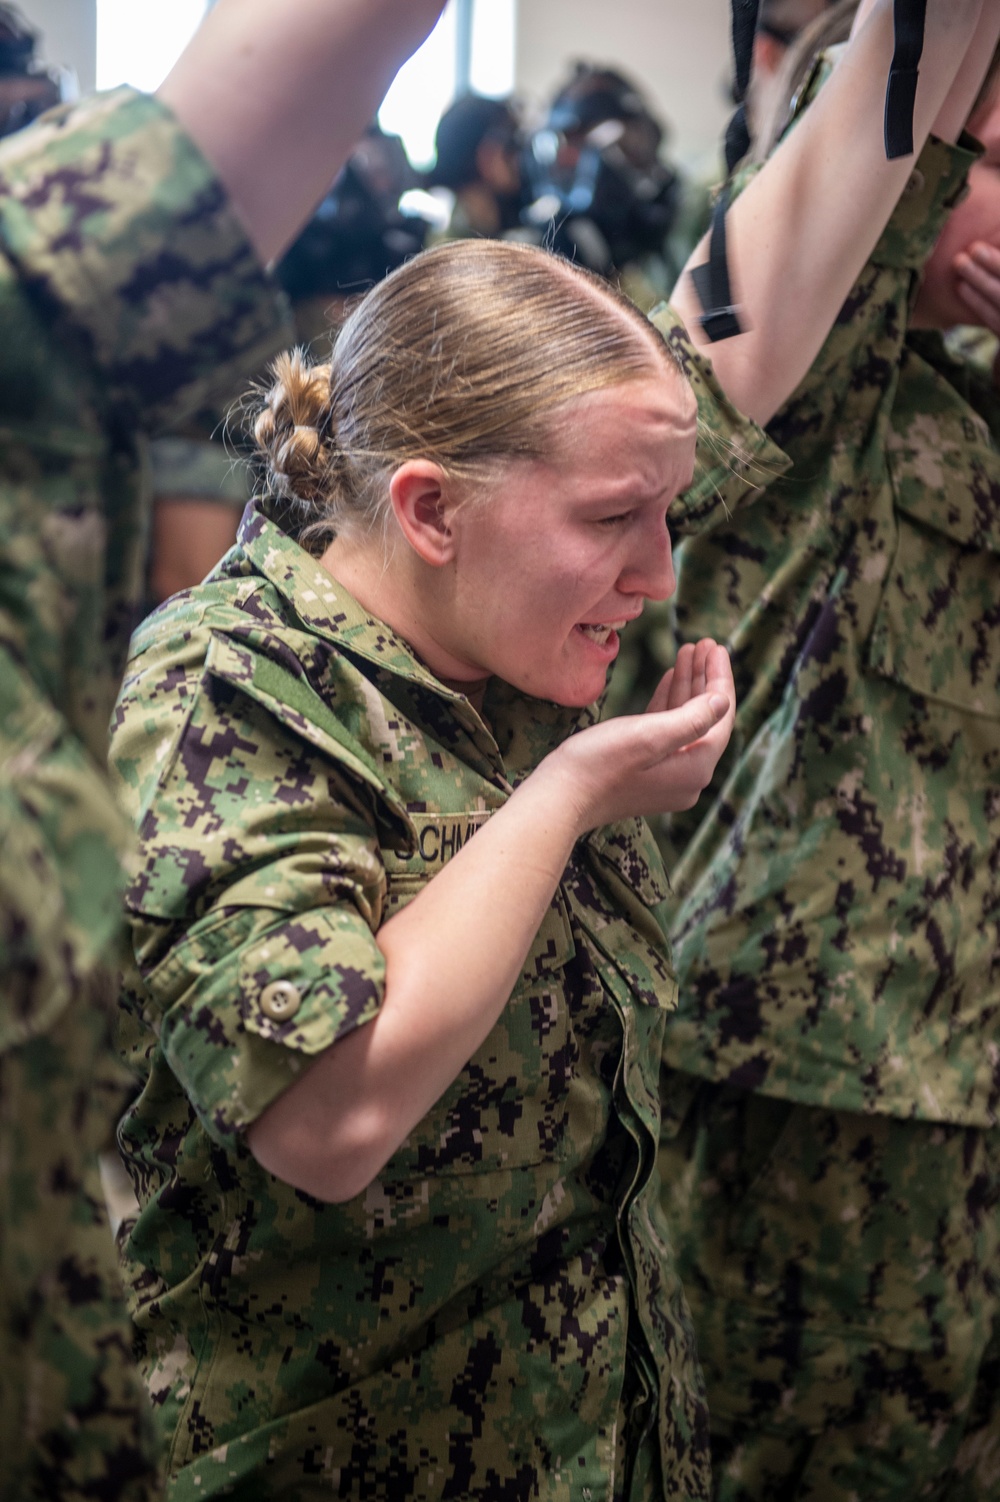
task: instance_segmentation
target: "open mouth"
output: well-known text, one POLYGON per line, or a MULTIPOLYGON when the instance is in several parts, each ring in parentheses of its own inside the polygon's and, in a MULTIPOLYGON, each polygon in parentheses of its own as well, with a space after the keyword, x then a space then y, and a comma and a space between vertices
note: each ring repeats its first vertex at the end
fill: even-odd
POLYGON ((627 624, 627 619, 606 623, 580 623, 578 629, 590 640, 599 645, 607 645, 613 636, 627 624))

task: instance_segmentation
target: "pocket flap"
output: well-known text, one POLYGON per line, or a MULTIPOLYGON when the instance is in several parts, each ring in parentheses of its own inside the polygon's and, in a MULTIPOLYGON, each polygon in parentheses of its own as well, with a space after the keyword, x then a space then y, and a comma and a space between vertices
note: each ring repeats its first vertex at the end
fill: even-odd
POLYGON ((945 382, 934 368, 909 351, 904 358, 906 409, 912 416, 897 415, 886 437, 886 457, 892 482, 896 510, 966 547, 1000 554, 1000 457, 987 422, 945 382))

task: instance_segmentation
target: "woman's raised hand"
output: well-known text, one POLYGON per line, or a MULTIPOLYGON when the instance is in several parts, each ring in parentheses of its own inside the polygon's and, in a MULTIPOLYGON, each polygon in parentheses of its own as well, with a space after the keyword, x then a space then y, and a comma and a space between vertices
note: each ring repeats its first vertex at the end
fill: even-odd
POLYGON ((728 652, 707 638, 694 645, 682 647, 676 663, 663 677, 644 715, 617 717, 573 736, 546 759, 533 776, 556 776, 559 796, 574 813, 579 833, 627 817, 678 811, 692 807, 710 780, 731 734, 735 710, 735 690, 728 652))

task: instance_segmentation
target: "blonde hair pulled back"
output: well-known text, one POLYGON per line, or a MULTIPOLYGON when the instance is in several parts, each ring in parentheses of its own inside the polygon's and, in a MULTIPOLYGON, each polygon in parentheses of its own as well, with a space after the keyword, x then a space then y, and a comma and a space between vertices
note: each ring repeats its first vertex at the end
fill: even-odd
POLYGON ((359 526, 371 530, 389 517, 388 479, 401 464, 418 457, 436 462, 450 479, 485 494, 505 461, 544 458, 551 448, 553 411, 587 392, 670 371, 679 376, 678 365, 657 332, 627 299, 589 273, 535 247, 499 241, 469 240, 445 244, 421 253, 375 286, 346 318, 335 338, 329 364, 312 364, 300 349, 281 355, 272 366, 273 383, 253 421, 253 434, 270 492, 288 504, 300 542, 319 545, 337 532, 359 526))

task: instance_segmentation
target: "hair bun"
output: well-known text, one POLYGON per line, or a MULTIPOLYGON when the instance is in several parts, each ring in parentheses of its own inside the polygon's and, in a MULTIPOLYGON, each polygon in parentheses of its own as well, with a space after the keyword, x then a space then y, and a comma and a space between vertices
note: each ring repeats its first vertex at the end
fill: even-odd
POLYGON ((270 487, 283 498, 313 503, 322 499, 328 489, 333 447, 329 437, 330 366, 326 364, 311 365, 302 349, 295 349, 278 355, 270 367, 274 382, 264 395, 263 405, 253 425, 253 438, 266 465, 270 487))

